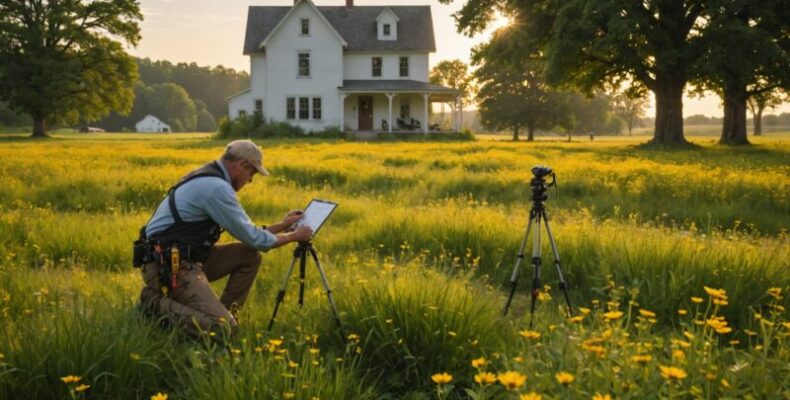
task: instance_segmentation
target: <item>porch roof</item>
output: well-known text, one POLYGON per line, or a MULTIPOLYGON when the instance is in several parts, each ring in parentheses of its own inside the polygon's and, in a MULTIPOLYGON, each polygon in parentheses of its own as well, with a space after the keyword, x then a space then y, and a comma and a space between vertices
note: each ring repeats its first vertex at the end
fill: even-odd
POLYGON ((343 86, 338 88, 340 92, 347 93, 426 93, 448 95, 458 95, 458 90, 430 83, 411 80, 343 80, 343 86))

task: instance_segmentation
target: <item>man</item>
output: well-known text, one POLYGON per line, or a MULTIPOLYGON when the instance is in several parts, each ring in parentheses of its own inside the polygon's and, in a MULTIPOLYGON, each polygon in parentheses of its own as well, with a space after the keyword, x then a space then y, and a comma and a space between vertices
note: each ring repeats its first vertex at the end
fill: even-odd
POLYGON ((290 232, 286 232, 301 216, 301 211, 290 211, 281 222, 259 228, 250 219, 239 203, 236 194, 259 173, 264 176, 270 175, 262 164, 263 154, 251 140, 237 140, 228 144, 220 160, 212 162, 188 174, 173 186, 143 229, 148 253, 141 270, 145 285, 140 294, 141 307, 148 312, 163 317, 173 325, 182 327, 192 335, 228 328, 232 331, 238 324, 235 313, 244 303, 253 284, 261 261, 260 251, 266 251, 290 242, 311 240, 312 230, 306 226, 301 226, 290 232), (226 276, 230 276, 221 296, 217 298, 209 283, 226 276), (222 229, 241 241, 216 246, 222 229))

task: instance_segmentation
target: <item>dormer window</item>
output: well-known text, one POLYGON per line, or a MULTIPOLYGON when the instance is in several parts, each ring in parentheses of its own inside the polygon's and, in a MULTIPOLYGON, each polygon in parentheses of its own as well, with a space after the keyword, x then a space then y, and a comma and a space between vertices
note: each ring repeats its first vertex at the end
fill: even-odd
POLYGON ((301 36, 309 36, 310 32, 310 28, 309 19, 301 19, 301 36))
POLYGON ((385 7, 378 15, 376 19, 377 27, 377 39, 381 41, 398 41, 398 27, 399 17, 389 7, 385 7))

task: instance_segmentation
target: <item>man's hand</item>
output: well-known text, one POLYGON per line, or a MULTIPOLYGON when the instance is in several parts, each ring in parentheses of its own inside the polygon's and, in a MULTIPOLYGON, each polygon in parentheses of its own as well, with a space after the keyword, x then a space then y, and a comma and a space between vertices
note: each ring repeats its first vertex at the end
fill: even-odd
POLYGON ((311 240, 313 235, 313 231, 311 227, 304 225, 298 227, 292 232, 289 235, 289 239, 292 241, 296 241, 303 242, 311 240))
POLYGON ((285 230, 290 227, 300 219, 302 218, 303 214, 303 210, 292 210, 287 213, 284 218, 281 222, 281 226, 283 226, 285 230))

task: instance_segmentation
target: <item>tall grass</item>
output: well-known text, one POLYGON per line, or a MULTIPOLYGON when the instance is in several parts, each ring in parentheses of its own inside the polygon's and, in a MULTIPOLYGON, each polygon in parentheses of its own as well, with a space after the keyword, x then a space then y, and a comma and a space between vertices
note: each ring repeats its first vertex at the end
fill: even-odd
MULTIPOLYGON (((623 397, 777 397, 788 396, 788 304, 790 248, 787 235, 790 218, 789 141, 767 137, 748 150, 703 145, 692 150, 654 151, 615 141, 588 143, 347 143, 287 140, 265 143, 266 163, 274 176, 254 182, 238 195, 255 222, 269 223, 314 198, 335 199, 341 206, 315 240, 345 325, 343 339, 334 324, 318 274, 309 266, 305 308, 296 307, 293 282, 271 333, 265 329, 292 253, 287 249, 269 251, 241 320, 243 328, 224 345, 191 341, 140 316, 134 306, 140 284, 137 272, 129 269, 130 243, 170 185, 187 172, 219 156, 224 143, 192 137, 137 140, 109 135, 37 141, 7 139, 0 152, 0 398, 146 398, 160 391, 174 398, 423 398, 432 396, 460 398, 511 398, 534 391, 548 398, 589 398, 597 393, 623 397), (586 310, 567 320, 556 289, 541 294, 534 328, 528 330, 531 265, 522 264, 517 295, 509 317, 501 318, 501 310, 530 207, 529 170, 536 162, 551 165, 558 174, 559 197, 553 190, 546 204, 574 304, 586 310), (725 290, 727 305, 716 305, 703 287, 725 290), (494 384, 474 377, 485 372, 511 374, 494 384), (659 366, 680 368, 687 378, 665 378, 659 366), (444 371, 454 376, 450 383, 435 384, 430 376, 444 371), (509 389, 505 383, 522 374, 527 383, 509 389), (563 385, 555 374, 568 371, 575 381, 563 385), (732 332, 724 332, 716 318, 723 318, 732 332), (68 375, 80 376, 80 382, 63 383, 68 375)), ((543 281, 555 289, 557 277, 547 240, 543 240, 543 281)))

